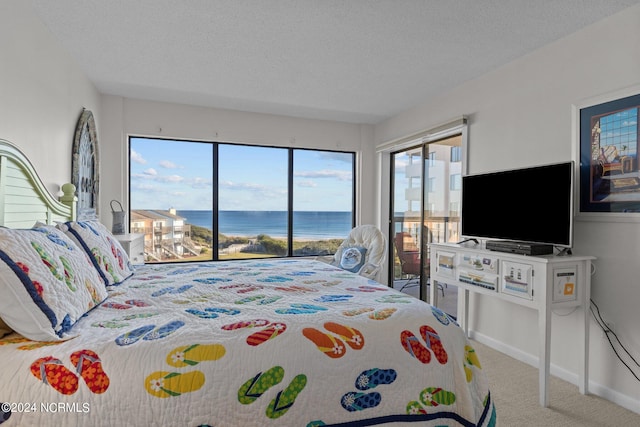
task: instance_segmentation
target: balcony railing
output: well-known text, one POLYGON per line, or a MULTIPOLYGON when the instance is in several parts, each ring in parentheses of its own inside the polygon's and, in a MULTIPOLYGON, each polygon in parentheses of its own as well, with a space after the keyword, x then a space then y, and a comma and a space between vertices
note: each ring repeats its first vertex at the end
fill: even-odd
POLYGON ((156 227, 147 227, 131 226, 130 230, 133 233, 146 234, 144 235, 161 234, 182 233, 186 234, 190 233, 191 225, 181 225, 183 226, 168 227, 170 226, 156 227))

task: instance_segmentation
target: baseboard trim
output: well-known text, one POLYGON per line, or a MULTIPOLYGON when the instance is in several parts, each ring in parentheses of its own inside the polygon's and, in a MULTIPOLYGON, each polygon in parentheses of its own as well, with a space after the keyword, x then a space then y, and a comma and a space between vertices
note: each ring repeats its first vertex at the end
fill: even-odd
MULTIPOLYGON (((538 368, 538 357, 511 346, 475 331, 469 331, 469 334, 472 339, 533 367, 538 368)), ((630 411, 640 414, 640 400, 636 399, 590 380, 589 383, 589 393, 610 401, 630 411)), ((552 363, 550 366, 550 373, 554 376, 577 386, 578 378, 577 374, 557 366, 552 363)))

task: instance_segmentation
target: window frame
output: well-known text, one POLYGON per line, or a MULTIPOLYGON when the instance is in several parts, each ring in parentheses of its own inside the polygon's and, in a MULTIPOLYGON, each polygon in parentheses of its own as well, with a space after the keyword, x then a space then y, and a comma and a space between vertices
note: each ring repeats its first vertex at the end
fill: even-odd
MULTIPOLYGON (((131 219, 131 171, 132 162, 131 158, 132 140, 137 139, 163 140, 172 142, 203 143, 212 145, 212 207, 212 256, 211 260, 191 260, 179 261, 184 263, 220 261, 218 248, 219 242, 218 234, 219 226, 219 209, 220 205, 219 176, 219 149, 221 145, 230 145, 287 150, 288 161, 287 216, 287 252, 286 256, 255 257, 255 259, 266 258, 298 258, 310 255, 293 255, 293 237, 294 233, 293 224, 295 188, 294 187, 294 152, 299 151, 309 151, 329 153, 351 154, 351 173, 352 177, 351 194, 351 228, 355 227, 357 215, 357 152, 314 148, 291 147, 271 145, 240 143, 221 141, 198 140, 182 138, 173 138, 146 136, 131 134, 127 137, 127 154, 128 158, 127 183, 128 214, 131 219)), ((153 262, 157 264, 175 262, 171 260, 153 262)))

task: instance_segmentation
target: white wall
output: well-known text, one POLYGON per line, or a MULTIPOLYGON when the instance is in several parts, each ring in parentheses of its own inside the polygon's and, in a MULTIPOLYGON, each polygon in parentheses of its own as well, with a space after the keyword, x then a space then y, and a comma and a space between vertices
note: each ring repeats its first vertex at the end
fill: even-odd
POLYGON ((56 194, 62 184, 71 181, 71 153, 76 124, 84 107, 90 110, 99 118, 100 95, 71 58, 53 39, 47 29, 35 15, 27 2, 20 0, 3 0, 0 4, 0 83, 0 138, 8 140, 18 146, 32 162, 50 192, 56 194))
MULTIPOLYGON (((127 178, 128 168, 128 135, 138 135, 156 137, 232 142, 273 146, 311 148, 356 152, 357 162, 357 223, 372 223, 376 218, 374 207, 374 170, 366 165, 373 163, 373 126, 279 116, 139 100, 112 96, 103 96, 100 139, 103 175, 101 189, 101 212, 109 212, 109 200, 116 199, 122 201, 126 211, 128 198, 127 178)), ((110 227, 111 216, 103 214, 102 221, 110 227)))
MULTIPOLYGON (((580 105, 602 95, 633 87, 640 93, 640 6, 636 6, 532 53, 478 79, 470 81, 437 99, 418 106, 375 126, 376 145, 425 129, 462 115, 469 116, 468 141, 469 145, 468 164, 470 173, 568 160, 575 158, 572 143, 572 105, 580 105)), ((575 229, 574 252, 597 256, 596 271, 592 278, 592 295, 605 317, 615 323, 617 332, 636 357, 640 359, 640 281, 640 222, 619 223, 606 220, 598 222, 577 221, 575 229)), ((478 338, 509 351, 515 356, 531 361, 537 356, 537 321, 534 311, 478 296, 472 303, 472 326, 478 338)), ((594 391, 640 413, 640 385, 615 357, 602 335, 592 321, 590 374, 594 391)), ((552 333, 552 363, 555 373, 574 381, 577 374, 575 364, 578 348, 575 331, 579 328, 579 315, 575 313, 566 316, 554 315, 552 333)), ((382 211, 389 210, 383 197, 382 211)), ((383 185, 379 192, 389 192, 383 185)))

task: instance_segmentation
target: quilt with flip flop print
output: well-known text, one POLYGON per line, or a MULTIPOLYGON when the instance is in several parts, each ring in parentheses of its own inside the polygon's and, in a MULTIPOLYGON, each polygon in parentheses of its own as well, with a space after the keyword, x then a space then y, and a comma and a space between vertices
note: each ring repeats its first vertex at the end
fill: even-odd
POLYGON ((15 333, 0 339, 0 402, 37 404, 37 411, 0 411, 0 426, 112 426, 303 426, 419 425, 424 426, 495 426, 496 413, 481 361, 455 321, 437 308, 363 277, 316 261, 282 259, 141 266, 125 283, 109 288, 109 299, 74 325, 75 338, 59 343, 30 342, 15 333), (64 411, 44 412, 40 404, 67 404, 64 411))

